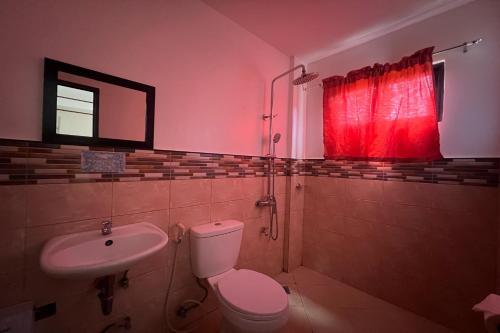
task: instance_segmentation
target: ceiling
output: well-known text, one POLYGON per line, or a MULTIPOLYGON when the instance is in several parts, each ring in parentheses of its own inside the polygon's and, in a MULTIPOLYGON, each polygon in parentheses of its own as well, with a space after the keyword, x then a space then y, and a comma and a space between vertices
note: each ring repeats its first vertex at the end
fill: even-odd
POLYGON ((310 62, 368 41, 375 38, 472 1, 473 0, 201 0, 208 5, 289 56, 295 56, 303 61, 310 62))

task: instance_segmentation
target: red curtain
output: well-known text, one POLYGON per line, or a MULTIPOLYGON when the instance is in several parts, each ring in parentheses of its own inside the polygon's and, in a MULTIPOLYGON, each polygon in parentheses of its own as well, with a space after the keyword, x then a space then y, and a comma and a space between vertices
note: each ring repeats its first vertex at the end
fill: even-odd
POLYGON ((323 98, 324 144, 326 158, 398 158, 431 160, 441 158, 432 73, 432 48, 426 48, 393 64, 378 64, 350 72, 345 77, 335 76, 323 80, 324 92, 323 98))

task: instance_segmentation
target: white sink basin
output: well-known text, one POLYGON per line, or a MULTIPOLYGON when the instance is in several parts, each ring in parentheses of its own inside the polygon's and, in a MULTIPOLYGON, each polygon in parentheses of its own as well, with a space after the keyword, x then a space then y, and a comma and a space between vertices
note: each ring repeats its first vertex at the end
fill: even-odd
POLYGON ((117 273, 129 269, 132 265, 164 248, 169 240, 167 234, 159 228, 149 223, 143 222, 113 228, 111 234, 103 236, 100 230, 70 234, 53 238, 46 243, 41 253, 40 262, 43 271, 51 275, 64 278, 95 278, 117 273))

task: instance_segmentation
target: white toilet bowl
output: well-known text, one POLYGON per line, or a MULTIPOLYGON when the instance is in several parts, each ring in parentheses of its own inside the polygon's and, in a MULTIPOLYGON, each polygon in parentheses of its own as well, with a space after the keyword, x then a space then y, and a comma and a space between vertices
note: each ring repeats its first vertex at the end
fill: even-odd
POLYGON ((193 227, 190 232, 191 256, 193 274, 199 278, 206 278, 216 294, 218 298, 224 319, 222 332, 231 333, 273 332, 284 326, 288 318, 288 297, 281 285, 271 278, 263 274, 250 270, 244 269, 238 270, 234 269, 238 258, 244 226, 242 222, 234 220, 225 220, 193 227))
POLYGON ((288 317, 288 297, 281 285, 271 278, 263 274, 253 271, 244 269, 238 270, 232 269, 229 271, 207 279, 217 296, 225 322, 223 324, 222 332, 232 333, 233 332, 243 333, 260 332, 274 332, 286 324, 288 317))

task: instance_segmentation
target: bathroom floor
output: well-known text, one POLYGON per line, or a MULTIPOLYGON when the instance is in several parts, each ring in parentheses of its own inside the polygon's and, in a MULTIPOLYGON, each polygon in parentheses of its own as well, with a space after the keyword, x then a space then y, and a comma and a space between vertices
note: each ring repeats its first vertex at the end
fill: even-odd
MULTIPOLYGON (((314 271, 304 267, 300 267, 291 273, 282 273, 276 277, 277 281, 291 288, 290 303, 290 317, 286 327, 282 329, 282 333, 327 333, 417 333, 453 333, 455 332, 412 313, 314 271)), ((203 319, 197 332, 218 332, 221 316, 219 311, 214 311, 203 319)))

